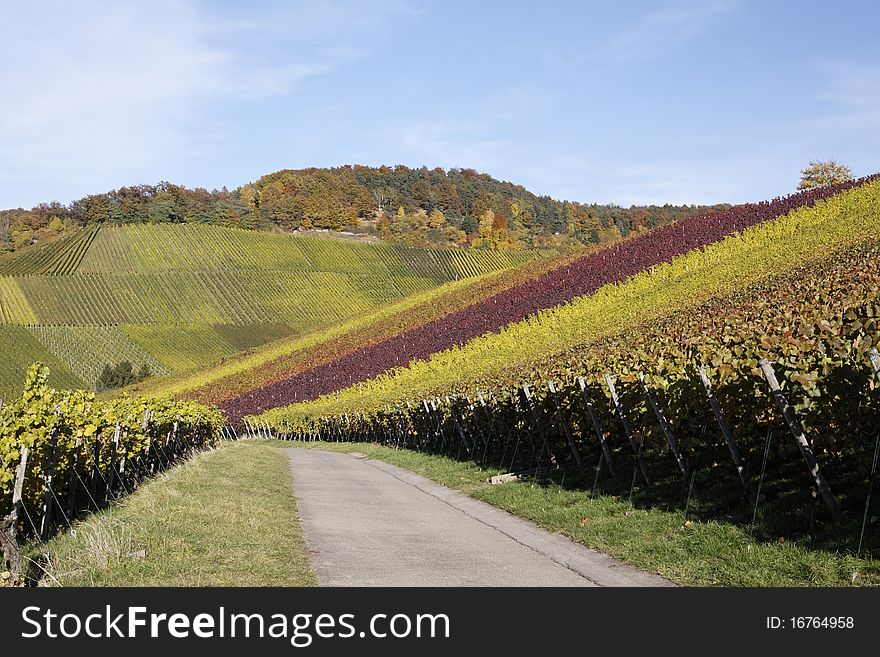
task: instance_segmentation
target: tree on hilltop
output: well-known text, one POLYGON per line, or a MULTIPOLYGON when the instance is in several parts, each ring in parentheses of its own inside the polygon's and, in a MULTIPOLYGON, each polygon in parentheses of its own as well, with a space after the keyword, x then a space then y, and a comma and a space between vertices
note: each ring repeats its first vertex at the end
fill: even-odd
POLYGON ((801 171, 801 179, 798 190, 806 190, 843 182, 852 178, 852 173, 850 168, 831 159, 827 161, 810 161, 809 166, 801 171))

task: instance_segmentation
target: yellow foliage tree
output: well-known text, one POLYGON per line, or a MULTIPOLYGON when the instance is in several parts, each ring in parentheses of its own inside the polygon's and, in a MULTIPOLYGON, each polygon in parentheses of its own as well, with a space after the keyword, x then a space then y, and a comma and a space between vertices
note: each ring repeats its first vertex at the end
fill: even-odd
POLYGON ((850 168, 831 159, 827 161, 810 161, 809 166, 801 171, 801 178, 798 190, 805 190, 843 182, 853 177, 850 168))

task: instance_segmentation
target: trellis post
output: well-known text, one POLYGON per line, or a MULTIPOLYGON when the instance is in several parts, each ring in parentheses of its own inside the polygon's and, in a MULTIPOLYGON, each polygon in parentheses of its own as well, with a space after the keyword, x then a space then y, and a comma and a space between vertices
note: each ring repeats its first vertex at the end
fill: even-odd
POLYGON ((613 377, 609 374, 605 374, 605 380, 611 394, 614 407, 623 427, 627 438, 635 455, 636 463, 638 469, 641 473, 646 484, 650 486, 650 481, 641 457, 641 446, 636 445, 628 419, 617 394, 613 377))
POLYGON ((745 496, 749 499, 750 491, 750 476, 741 456, 731 430, 724 416, 719 402, 712 388, 705 366, 701 363, 698 368, 700 378, 706 393, 715 418, 727 446, 741 482, 745 496))
POLYGON ((554 401, 561 430, 565 436, 577 466, 579 470, 584 470, 584 465, 579 450, 575 442, 568 423, 557 394, 557 390, 553 381, 548 381, 548 388, 554 401))
POLYGON ((589 417, 600 444, 602 457, 605 461, 611 475, 614 476, 610 447, 607 443, 604 433, 596 415, 591 398, 586 388, 586 384, 583 376, 579 376, 577 380, 589 417))
POLYGON ((666 417, 660 406, 652 387, 648 386, 643 372, 638 372, 639 381, 653 409, 655 415, 666 438, 683 478, 687 479, 688 475, 689 465, 685 456, 680 453, 677 442, 666 417))
POLYGON ((789 403, 782 390, 777 380, 771 363, 765 358, 758 362, 770 387, 772 396, 776 402, 799 448, 823 500, 830 510, 835 521, 840 520, 841 514, 840 509, 820 468, 793 408, 789 403))

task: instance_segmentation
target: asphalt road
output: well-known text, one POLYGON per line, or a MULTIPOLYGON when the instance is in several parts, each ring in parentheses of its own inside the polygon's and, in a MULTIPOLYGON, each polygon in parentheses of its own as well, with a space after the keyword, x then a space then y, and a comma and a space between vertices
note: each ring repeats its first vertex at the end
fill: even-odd
POLYGON ((287 448, 299 512, 319 582, 324 586, 670 586, 668 581, 656 575, 645 573, 501 510, 398 467, 358 455, 299 448, 287 448))

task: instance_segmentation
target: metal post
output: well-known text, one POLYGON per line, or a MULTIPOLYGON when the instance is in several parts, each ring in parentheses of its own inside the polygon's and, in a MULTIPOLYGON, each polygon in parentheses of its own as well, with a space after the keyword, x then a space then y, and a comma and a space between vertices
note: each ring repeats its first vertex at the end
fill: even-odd
POLYGON ((748 500, 750 494, 750 477, 746 466, 741 456, 737 445, 713 389, 704 365, 700 364, 698 369, 701 381, 706 392, 717 423, 730 453, 743 489, 744 494, 748 500))
POLYGON ((648 386, 643 373, 639 371, 638 375, 641 385, 651 405, 658 420, 660 427, 666 438, 676 462, 683 477, 686 480, 688 476, 689 466, 687 462, 687 457, 682 455, 679 451, 676 439, 665 415, 660 407, 653 389, 648 386))
POLYGON ((627 438, 635 455, 636 463, 638 469, 641 473, 646 484, 650 486, 650 480, 647 474, 646 469, 641 459, 641 455, 644 439, 642 439, 641 444, 636 445, 628 419, 617 394, 613 377, 607 373, 604 378, 611 394, 614 407, 623 427, 627 438))
POLYGON ((50 430, 50 437, 49 458, 45 474, 45 483, 46 489, 43 503, 41 524, 39 534, 39 539, 44 540, 50 530, 52 522, 54 505, 53 502, 54 495, 52 487, 57 457, 57 447, 59 430, 57 424, 53 424, 50 430))
POLYGON ((73 519, 75 513, 76 497, 76 482, 78 477, 77 470, 82 443, 82 438, 76 438, 75 447, 70 466, 70 471, 68 479, 67 504, 67 511, 66 515, 68 519, 73 519))
POLYGON ((587 391, 585 381, 583 377, 579 376, 577 381, 594 430, 601 446, 601 456, 605 461, 609 469, 609 473, 614 476, 610 447, 607 443, 604 433, 595 413, 592 401, 587 391))
POLYGON ((581 456, 573 437, 566 417, 564 413, 557 395, 557 390, 553 381, 548 381, 548 387, 554 402, 557 411, 557 415, 561 431, 565 436, 573 456, 578 469, 583 471, 584 465, 581 456))
POLYGON ((841 517, 840 509, 822 473, 794 410, 786 398, 777 380, 771 363, 766 358, 761 360, 759 364, 770 387, 772 395, 777 403, 784 418, 805 460, 819 492, 832 514, 835 521, 839 521, 841 517))
POLYGON ((548 459, 552 464, 553 454, 547 442, 546 434, 540 422, 534 401, 527 383, 522 386, 525 397, 527 406, 530 412, 534 422, 536 430, 542 441, 541 448, 537 456, 535 466, 536 471, 540 469, 540 462, 545 448, 548 453, 548 459))

